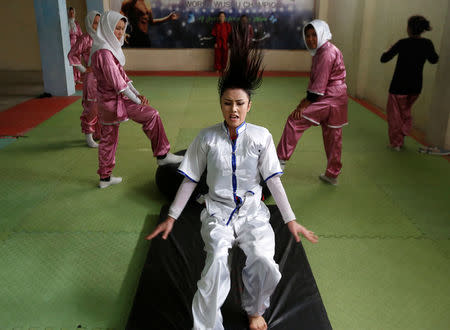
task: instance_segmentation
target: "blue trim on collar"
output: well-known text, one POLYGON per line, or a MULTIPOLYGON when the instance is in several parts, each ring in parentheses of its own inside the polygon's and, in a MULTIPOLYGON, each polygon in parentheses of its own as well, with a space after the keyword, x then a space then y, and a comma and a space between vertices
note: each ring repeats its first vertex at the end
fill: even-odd
MULTIPOLYGON (((247 126, 247 124, 245 120, 243 123, 236 128, 236 131, 237 137, 243 132, 246 130, 247 126)), ((224 121, 222 126, 227 133, 228 136, 230 136, 227 124, 225 120, 224 121)))
POLYGON ((244 131, 245 131, 247 127, 247 123, 244 121, 241 125, 236 128, 236 133, 238 137, 239 135, 240 134, 244 131))

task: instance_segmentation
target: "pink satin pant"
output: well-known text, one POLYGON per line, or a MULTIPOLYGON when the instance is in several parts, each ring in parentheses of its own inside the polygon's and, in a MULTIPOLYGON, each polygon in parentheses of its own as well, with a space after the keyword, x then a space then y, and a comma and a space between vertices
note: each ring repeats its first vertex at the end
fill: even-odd
POLYGON ((96 100, 97 87, 97 83, 94 74, 91 72, 83 74, 83 99, 82 103, 83 109, 82 115, 80 116, 82 133, 87 134, 93 133, 94 139, 99 139, 100 137, 101 126, 98 120, 98 108, 96 100))
MULTIPOLYGON (((154 156, 161 156, 167 154, 171 148, 168 140, 158 111, 150 106, 138 105, 129 100, 125 100, 127 113, 128 117, 134 121, 141 124, 144 132, 150 140, 154 156)), ((98 174, 100 175, 100 178, 106 178, 110 176, 115 165, 115 156, 118 140, 119 124, 108 125, 102 124, 101 127, 101 137, 98 150, 99 164, 98 174)))
POLYGON ((74 67, 73 66, 73 71, 75 85, 78 81, 81 81, 81 74, 79 70, 74 67))
POLYGON ((97 103, 89 101, 83 101, 83 111, 80 117, 81 123, 81 129, 82 133, 87 134, 93 134, 94 139, 99 139, 101 132, 101 126, 98 120, 98 116, 97 103))
MULTIPOLYGON (((315 119, 321 123, 323 139, 327 160, 326 176, 333 178, 337 178, 340 173, 342 166, 341 160, 342 144, 342 128, 333 128, 329 127, 324 123, 328 117, 330 111, 328 106, 328 110, 324 109, 315 115, 315 119)), ((303 117, 298 120, 294 119, 292 115, 290 115, 287 120, 283 133, 277 148, 277 155, 280 160, 289 160, 293 153, 299 140, 303 134, 305 130, 313 125, 316 126, 318 125, 303 117)))
POLYGON ((393 94, 389 93, 387 108, 388 133, 391 147, 400 147, 403 145, 405 136, 409 135, 410 131, 412 127, 412 123, 411 110, 412 106, 417 99, 419 95, 401 95, 393 94))

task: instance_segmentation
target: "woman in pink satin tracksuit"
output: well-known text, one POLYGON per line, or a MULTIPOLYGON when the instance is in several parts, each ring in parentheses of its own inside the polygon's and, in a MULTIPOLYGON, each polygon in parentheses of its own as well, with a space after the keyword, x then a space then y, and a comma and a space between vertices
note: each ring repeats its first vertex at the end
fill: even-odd
POLYGON ((347 125, 347 87, 345 82, 346 72, 342 54, 339 49, 330 42, 332 36, 327 23, 321 20, 313 20, 303 30, 304 39, 308 50, 313 56, 310 78, 306 96, 288 118, 280 141, 277 147, 278 157, 283 168, 286 162, 292 155, 299 140, 306 129, 313 125, 322 127, 324 145, 327 158, 327 164, 326 173, 319 175, 320 179, 333 185, 337 185, 337 179, 342 167, 341 159, 342 143, 342 127, 347 125))
POLYGON ((101 137, 98 150, 99 164, 98 172, 100 179, 99 187, 104 188, 122 181, 122 177, 113 177, 111 173, 115 165, 115 156, 118 140, 119 125, 130 118, 134 121, 141 124, 144 132, 151 142, 153 152, 159 166, 171 163, 178 163, 182 161, 183 157, 169 153, 170 147, 161 119, 157 110, 148 105, 148 100, 136 90, 124 70, 125 58, 122 48, 127 20, 125 16, 113 11, 107 11, 101 16, 100 23, 95 36, 92 48, 90 62, 97 81, 97 94, 99 117, 101 128, 101 137))
POLYGON ((87 146, 94 148, 98 147, 98 144, 93 139, 100 139, 100 126, 98 122, 97 97, 97 82, 94 74, 89 66, 86 68, 82 63, 82 58, 87 67, 93 41, 100 18, 100 13, 96 11, 92 11, 87 14, 85 23, 87 32, 80 36, 72 47, 68 55, 69 64, 82 73, 84 73, 83 80, 83 96, 82 100, 83 112, 80 118, 81 122, 81 128, 86 137, 87 146))
MULTIPOLYGON (((75 19, 75 17, 76 13, 74 8, 73 7, 69 7, 68 12, 69 33, 70 39, 70 44, 72 48, 75 44, 78 38, 79 37, 83 34, 82 30, 79 24, 75 19)), ((77 69, 73 68, 74 79, 75 83, 81 82, 81 74, 77 69)))

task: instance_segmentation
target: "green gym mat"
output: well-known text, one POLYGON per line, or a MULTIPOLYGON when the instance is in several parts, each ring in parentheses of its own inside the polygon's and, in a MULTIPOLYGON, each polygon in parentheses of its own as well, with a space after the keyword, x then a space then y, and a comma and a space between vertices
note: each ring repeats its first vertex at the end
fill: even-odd
MULTIPOLYGON (((168 202, 157 190, 154 179, 157 166, 148 141, 138 124, 129 121, 121 125, 114 175, 123 177, 123 183, 103 190, 97 188, 97 151, 86 147, 80 129, 81 99, 26 133, 28 137, 0 145, 0 329, 121 329, 125 327, 149 244, 143 238, 154 226, 162 205, 168 202)), ((325 156, 320 128, 314 127, 307 131, 300 141, 282 179, 298 221, 316 232, 320 238, 318 245, 304 245, 333 329, 447 329, 450 322, 450 231, 449 216, 450 176, 448 159, 418 153, 419 144, 411 138, 406 139, 406 150, 399 152, 388 150, 387 123, 357 103, 349 100, 349 124, 343 131, 343 170, 337 187, 324 184, 317 178, 325 169, 325 156)), ((134 76, 134 84, 160 113, 173 151, 187 148, 200 129, 222 120, 215 77, 156 77, 134 76)), ((267 77, 253 98, 253 106, 247 118, 248 122, 268 127, 276 144, 280 137, 287 117, 303 96, 308 80, 302 77, 267 77)))

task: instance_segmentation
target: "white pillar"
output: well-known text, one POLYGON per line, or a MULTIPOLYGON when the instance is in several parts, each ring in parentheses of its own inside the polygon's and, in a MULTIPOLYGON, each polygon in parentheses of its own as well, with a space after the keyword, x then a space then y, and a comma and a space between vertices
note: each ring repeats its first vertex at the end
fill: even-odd
POLYGON ((73 76, 73 70, 68 61, 67 55, 70 50, 70 42, 66 4, 66 0, 34 0, 35 13, 38 33, 44 86, 44 91, 54 96, 67 96, 75 93, 75 86, 73 76))

